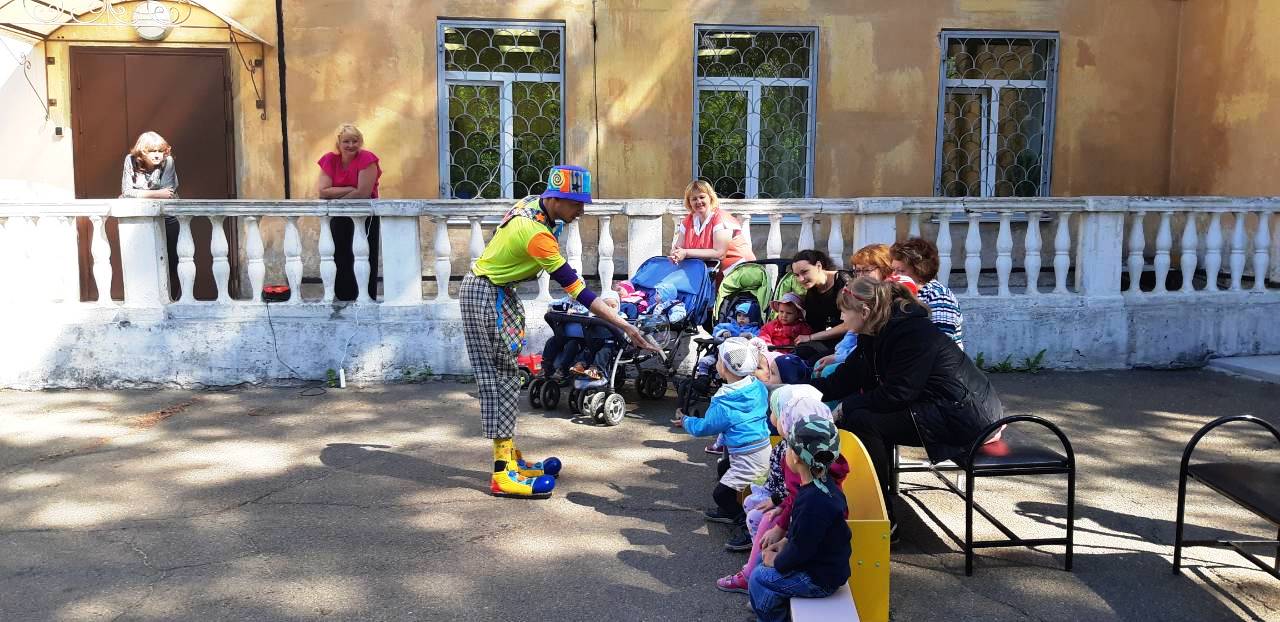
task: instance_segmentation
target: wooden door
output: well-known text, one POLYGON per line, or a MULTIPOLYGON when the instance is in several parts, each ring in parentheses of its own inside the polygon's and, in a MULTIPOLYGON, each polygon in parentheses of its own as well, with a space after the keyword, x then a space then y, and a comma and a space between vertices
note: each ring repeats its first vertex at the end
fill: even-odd
MULTIPOLYGON (((77 198, 112 198, 119 197, 124 158, 142 132, 156 131, 170 143, 179 181, 178 196, 196 199, 235 199, 232 123, 227 51, 220 49, 73 48, 71 52, 73 144, 77 198)), ((212 228, 207 218, 193 218, 191 225, 196 251, 195 297, 203 301, 216 298, 209 244, 212 228)), ((96 300, 98 295, 92 276, 90 225, 87 219, 80 219, 80 264, 82 300, 96 300)), ((107 233, 112 250, 113 277, 111 297, 122 300, 118 237, 113 219, 108 219, 107 233)), ((238 228, 231 217, 223 224, 228 236, 232 274, 231 292, 236 290, 238 228)), ((175 242, 171 233, 169 243, 171 296, 178 295, 175 242)))

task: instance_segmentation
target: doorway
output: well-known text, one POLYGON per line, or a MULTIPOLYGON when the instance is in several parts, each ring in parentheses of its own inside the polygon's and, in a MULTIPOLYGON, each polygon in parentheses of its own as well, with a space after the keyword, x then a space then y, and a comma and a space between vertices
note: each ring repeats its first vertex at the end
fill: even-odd
MULTIPOLYGON (((120 197, 123 160, 140 134, 148 130, 158 132, 170 144, 179 180, 178 196, 190 199, 235 199, 234 146, 228 53, 223 49, 182 48, 72 47, 71 52, 72 91, 71 96, 75 190, 77 199, 120 197)), ((217 296, 210 251, 211 225, 206 217, 191 219, 196 264, 195 297, 199 300, 214 300, 217 296)), ((99 293, 92 275, 91 224, 87 217, 78 219, 81 301, 98 300, 99 293)), ((106 228, 112 255, 113 274, 110 297, 123 300, 118 232, 115 218, 108 218, 106 228)), ((230 292, 238 291, 238 228, 235 217, 224 219, 231 266, 230 292)), ((179 294, 174 236, 169 236, 168 247, 171 298, 179 294)))

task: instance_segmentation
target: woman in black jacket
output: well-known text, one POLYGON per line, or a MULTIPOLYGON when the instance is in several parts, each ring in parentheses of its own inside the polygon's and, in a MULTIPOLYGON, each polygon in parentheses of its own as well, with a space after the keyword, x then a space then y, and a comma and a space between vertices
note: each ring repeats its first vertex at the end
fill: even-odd
POLYGON ((837 425, 857 435, 867 449, 884 493, 890 520, 895 523, 888 485, 894 445, 924 446, 932 462, 953 459, 965 451, 987 425, 1004 417, 1000 398, 986 377, 956 345, 931 322, 929 309, 901 284, 864 278, 856 279, 840 293, 838 301, 844 321, 859 335, 857 347, 845 363, 830 377, 812 379, 809 383, 822 391, 824 400, 839 400, 837 425))

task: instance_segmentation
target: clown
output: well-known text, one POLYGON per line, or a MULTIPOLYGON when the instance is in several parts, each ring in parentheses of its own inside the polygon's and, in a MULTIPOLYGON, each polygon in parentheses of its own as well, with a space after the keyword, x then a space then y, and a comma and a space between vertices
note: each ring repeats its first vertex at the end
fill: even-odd
POLYGON ((570 223, 584 212, 584 204, 591 202, 589 172, 584 168, 564 165, 550 168, 546 192, 521 199, 508 211, 479 259, 462 281, 459 297, 467 351, 479 390, 483 434, 493 442, 493 468, 489 490, 497 497, 549 498, 561 466, 555 457, 532 463, 525 462, 514 441, 520 379, 516 360, 525 342, 525 314, 514 285, 533 279, 544 269, 575 301, 589 308, 594 315, 619 327, 635 345, 653 350, 638 330, 609 309, 585 283, 560 253, 557 239, 564 223, 570 223))

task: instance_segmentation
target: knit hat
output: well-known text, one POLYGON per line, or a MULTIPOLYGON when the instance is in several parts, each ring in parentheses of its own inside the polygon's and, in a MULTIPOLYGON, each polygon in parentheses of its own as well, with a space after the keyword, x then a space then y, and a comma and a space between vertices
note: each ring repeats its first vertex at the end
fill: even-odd
POLYGON ((599 294, 598 297, 605 300, 609 300, 620 301, 620 297, 618 293, 614 291, 604 291, 599 294))
POLYGON ((814 469, 814 484, 825 492, 830 492, 823 482, 828 468, 837 458, 840 451, 839 432, 832 420, 805 414, 794 422, 787 437, 788 447, 796 454, 800 461, 814 469))
POLYGON ((777 416, 780 430, 785 434, 802 417, 806 415, 831 420, 830 410, 822 401, 822 392, 811 385, 794 384, 779 387, 770 394, 770 408, 777 416))
POLYGON ((803 305, 803 300, 798 294, 791 292, 786 292, 782 297, 777 300, 770 302, 770 307, 774 312, 778 312, 783 304, 792 304, 797 308, 799 315, 802 320, 806 318, 806 312, 803 305))
POLYGON ((743 377, 751 376, 757 368, 757 350, 749 344, 747 340, 740 337, 731 337, 723 342, 719 347, 719 359, 732 374, 743 377))
POLYGON ((734 307, 735 314, 739 314, 750 315, 751 309, 751 303, 747 302, 742 302, 734 307))
POLYGON ((677 295, 677 290, 675 286, 668 282, 660 282, 654 286, 654 292, 661 302, 669 302, 675 300, 677 295))
POLYGON ((560 198, 587 203, 591 203, 591 180, 590 173, 584 168, 571 165, 558 165, 553 167, 548 171, 547 188, 540 196, 560 198))
POLYGON ((627 302, 637 302, 644 298, 643 294, 638 292, 633 284, 630 281, 624 280, 614 284, 614 291, 620 295, 622 301, 627 302))

